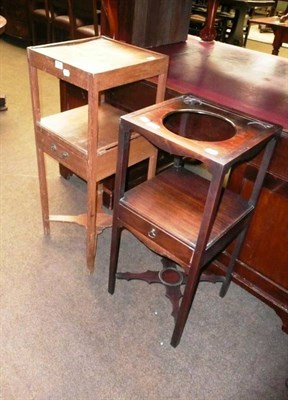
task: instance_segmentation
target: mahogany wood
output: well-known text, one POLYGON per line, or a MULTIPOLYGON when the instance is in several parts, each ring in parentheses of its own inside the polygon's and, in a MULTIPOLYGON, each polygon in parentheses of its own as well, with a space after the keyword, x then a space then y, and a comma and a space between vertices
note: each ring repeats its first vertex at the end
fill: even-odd
MULTIPOLYGON (((288 332, 288 284, 286 279, 287 273, 287 246, 282 231, 288 224, 288 203, 287 199, 288 177, 288 126, 287 111, 288 97, 286 72, 288 67, 287 59, 248 50, 237 46, 228 46, 219 42, 204 43, 193 37, 189 37, 186 43, 173 44, 168 46, 160 46, 156 50, 169 55, 170 63, 166 94, 170 97, 182 93, 192 92, 196 95, 261 119, 265 119, 284 126, 284 129, 277 144, 257 207, 252 226, 244 243, 246 255, 244 260, 240 252, 233 275, 234 281, 274 309, 281 319, 283 331, 288 332), (256 261, 257 257, 263 261, 263 266, 256 261)), ((110 96, 113 104, 132 109, 131 93, 141 93, 141 100, 134 105, 135 109, 141 108, 141 101, 145 107, 151 99, 153 81, 144 84, 114 89, 110 96)), ((228 248, 210 268, 212 272, 225 273, 230 258, 231 248, 228 248)), ((233 177, 233 187, 236 183, 241 187, 243 182, 246 166, 233 177)), ((250 164, 258 170, 260 160, 257 158, 250 164)), ((227 183, 232 185, 232 179, 227 183)))
POLYGON ((27 0, 2 0, 3 5, 2 6, 4 16, 7 20, 7 24, 5 32, 8 35, 18 39, 22 39, 26 42, 30 42, 31 40, 28 5, 27 0))
MULTIPOLYGON (((250 118, 212 104, 190 95, 184 95, 121 117, 112 232, 109 281, 109 293, 114 294, 121 235, 123 228, 128 230, 153 251, 181 266, 187 275, 187 281, 179 310, 174 306, 175 326, 170 345, 175 347, 179 344, 186 321, 204 268, 236 237, 236 242, 220 292, 222 297, 226 294, 232 277, 232 273, 256 205, 268 166, 271 159, 277 138, 281 131, 281 127, 250 118), (139 133, 155 146, 178 157, 197 159, 206 165, 211 175, 211 181, 201 177, 178 163, 126 192, 126 175, 129 153, 129 142, 132 132, 139 133), (241 163, 255 156, 265 146, 265 150, 254 185, 248 200, 224 187, 225 176, 233 165, 241 163), (176 120, 175 124, 170 123, 173 116, 176 120)), ((135 279, 135 273, 125 273, 124 279, 135 279)))
MULTIPOLYGON (((147 78, 152 76, 157 77, 158 82, 155 101, 160 102, 164 97, 168 63, 168 57, 151 51, 142 49, 110 39, 102 37, 86 39, 28 48, 28 57, 38 165, 44 232, 49 235, 50 229, 50 221, 76 222, 82 224, 86 227, 86 237, 87 249, 86 254, 88 271, 92 272, 94 268, 97 234, 111 223, 111 216, 104 213, 102 206, 102 189, 101 180, 115 173, 117 153, 119 117, 124 112, 105 103, 104 96, 99 95, 107 89, 125 83, 147 78), (86 217, 80 216, 73 218, 65 216, 56 216, 49 214, 48 191, 44 158, 45 154, 55 159, 77 175, 86 180, 87 184, 87 208, 86 217), (63 81, 76 85, 88 93, 88 105, 80 107, 53 115, 41 116, 39 85, 38 80, 38 70, 44 71, 63 81)), ((150 159, 148 174, 154 176, 157 158, 157 152, 154 147, 139 135, 133 135, 131 139, 131 154, 129 160, 130 166, 145 159, 150 159)))
MULTIPOLYGON (((123 1, 115 0, 104 0, 104 10, 108 7, 113 14, 113 20, 117 21, 115 25, 117 29, 112 29, 117 39, 143 47, 150 47, 165 44, 174 43, 186 40, 188 34, 191 10, 193 0, 127 0, 123 1)), ((105 22, 105 17, 109 14, 103 12, 103 22, 101 28, 102 34, 111 34, 109 27, 105 22)))

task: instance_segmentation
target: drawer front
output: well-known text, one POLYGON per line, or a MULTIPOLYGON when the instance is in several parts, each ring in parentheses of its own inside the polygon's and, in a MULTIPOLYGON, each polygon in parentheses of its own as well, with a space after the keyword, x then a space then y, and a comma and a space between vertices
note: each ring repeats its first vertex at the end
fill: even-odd
POLYGON ((85 179, 87 174, 87 160, 85 155, 80 153, 71 146, 62 143, 54 137, 48 134, 40 133, 37 138, 38 148, 41 148, 44 152, 63 165, 70 169, 76 174, 85 179))
POLYGON ((163 231, 149 222, 140 218, 135 214, 131 214, 131 211, 128 212, 125 205, 120 205, 119 214, 120 219, 124 226, 142 241, 164 256, 169 257, 170 254, 177 254, 177 259, 171 257, 174 261, 180 265, 184 266, 189 264, 189 261, 193 252, 193 249, 190 249, 180 242, 171 237, 169 234, 163 231))

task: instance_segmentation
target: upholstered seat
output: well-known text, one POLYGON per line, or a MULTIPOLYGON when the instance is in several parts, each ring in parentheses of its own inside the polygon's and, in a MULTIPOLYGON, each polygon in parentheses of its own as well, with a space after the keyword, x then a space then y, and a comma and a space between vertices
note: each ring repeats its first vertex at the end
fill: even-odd
POLYGON ((72 9, 71 12, 73 20, 74 30, 74 37, 77 38, 89 37, 98 36, 100 33, 100 23, 101 7, 101 3, 97 0, 83 0, 80 2, 76 0, 71 0, 71 5, 72 9))
POLYGON ((28 3, 29 16, 31 28, 32 37, 32 41, 33 45, 37 44, 40 41, 47 43, 51 42, 52 36, 52 16, 50 8, 49 0, 29 0, 28 3), (46 32, 45 37, 42 38, 38 33, 42 26, 44 26, 46 32))
POLYGON ((72 17, 72 0, 49 0, 51 9, 52 19, 52 28, 53 26, 52 36, 53 42, 58 41, 70 39, 75 39, 75 27, 83 25, 83 21, 80 19, 72 17))

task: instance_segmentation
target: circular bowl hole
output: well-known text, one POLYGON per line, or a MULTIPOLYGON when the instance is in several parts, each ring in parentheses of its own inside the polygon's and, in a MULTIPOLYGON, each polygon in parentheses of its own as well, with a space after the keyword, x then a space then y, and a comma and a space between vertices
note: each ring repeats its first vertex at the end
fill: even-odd
POLYGON ((178 270, 174 268, 168 268, 160 270, 158 275, 161 282, 167 286, 179 286, 183 283, 184 277, 183 272, 178 270))
POLYGON ((235 126, 232 122, 225 118, 216 114, 200 111, 180 110, 167 114, 163 119, 163 124, 167 129, 176 134, 186 138, 201 141, 206 141, 210 142, 227 140, 234 136, 236 132, 235 126))

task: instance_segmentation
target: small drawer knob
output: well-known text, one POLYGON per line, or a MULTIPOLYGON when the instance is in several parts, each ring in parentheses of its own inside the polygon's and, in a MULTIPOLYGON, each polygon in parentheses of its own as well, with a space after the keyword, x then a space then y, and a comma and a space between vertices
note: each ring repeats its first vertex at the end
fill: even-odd
POLYGON ((148 237, 152 239, 155 239, 157 235, 157 232, 155 228, 152 228, 148 233, 148 237))
POLYGON ((69 153, 65 151, 61 153, 60 157, 61 159, 65 159, 69 157, 69 153))
POLYGON ((51 150, 55 152, 57 149, 57 148, 56 144, 51 144, 51 148, 50 146, 51 150))

